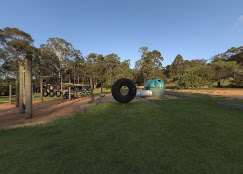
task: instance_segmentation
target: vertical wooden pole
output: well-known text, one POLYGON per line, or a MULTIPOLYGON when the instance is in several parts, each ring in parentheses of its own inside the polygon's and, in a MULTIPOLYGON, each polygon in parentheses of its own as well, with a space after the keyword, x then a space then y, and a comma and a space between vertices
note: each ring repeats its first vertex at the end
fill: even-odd
POLYGON ((32 116, 32 62, 31 58, 26 58, 25 61, 25 96, 26 112, 26 118, 31 118, 32 116))
POLYGON ((103 93, 103 82, 101 82, 101 91, 100 91, 102 95, 103 93))
POLYGON ((95 101, 94 97, 94 93, 93 92, 94 89, 93 86, 94 88, 93 83, 93 79, 94 78, 90 77, 90 81, 91 91, 91 102, 94 102, 95 101))
POLYGON ((24 67, 22 63, 20 61, 19 64, 19 98, 18 96, 19 102, 18 101, 19 107, 19 111, 20 113, 24 113, 25 112, 24 105, 23 96, 24 82, 23 84, 24 80, 23 75, 24 67))
POLYGON ((61 81, 60 84, 61 82, 60 87, 61 85, 60 89, 61 87, 61 92, 63 96, 63 79, 61 74, 60 81, 61 81))
POLYGON ((80 84, 80 75, 78 73, 78 84, 80 84))
POLYGON ((68 90, 69 96, 69 100, 71 100, 71 74, 69 74, 69 85, 68 90))
POLYGON ((22 74, 23 80, 23 100, 24 110, 26 107, 26 74, 25 63, 23 69, 24 69, 22 74))
POLYGON ((40 91, 41 95, 40 93, 41 97, 41 102, 43 103, 44 102, 43 91, 43 80, 41 76, 40 79, 40 91))
POLYGON ((73 82, 75 85, 76 81, 76 67, 74 65, 73 70, 73 82))
MULTIPOLYGON (((19 71, 18 72, 17 70, 16 75, 15 87, 16 85, 15 93, 15 97, 16 95, 15 100, 15 106, 18 107, 19 107, 19 71)), ((19 66, 18 67, 19 69, 19 66)))
POLYGON ((10 83, 9 88, 9 102, 11 105, 12 101, 12 85, 10 83))

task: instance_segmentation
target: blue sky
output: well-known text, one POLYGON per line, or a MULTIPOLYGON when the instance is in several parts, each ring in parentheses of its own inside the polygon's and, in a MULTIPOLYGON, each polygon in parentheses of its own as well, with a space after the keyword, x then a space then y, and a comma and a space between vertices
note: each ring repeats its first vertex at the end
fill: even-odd
POLYGON ((1 0, 0 13, 0 27, 13 26, 18 27, 32 35, 37 46, 46 41, 50 37, 61 37, 70 42, 85 55, 91 52, 106 54, 114 52, 124 59, 130 59, 132 64, 139 58, 139 54, 138 49, 143 46, 147 46, 151 49, 157 49, 161 51, 164 57, 164 65, 171 63, 176 55, 180 54, 187 59, 200 58, 204 58, 209 59, 214 55, 223 51, 230 47, 243 45, 243 0, 1 0))

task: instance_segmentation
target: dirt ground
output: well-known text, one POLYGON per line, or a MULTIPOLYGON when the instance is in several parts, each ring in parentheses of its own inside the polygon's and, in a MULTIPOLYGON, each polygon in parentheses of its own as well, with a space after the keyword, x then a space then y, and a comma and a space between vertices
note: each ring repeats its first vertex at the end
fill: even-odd
POLYGON ((7 104, 1 104, 0 107, 0 129, 6 129, 19 127, 32 125, 37 124, 41 124, 46 123, 61 117, 67 117, 77 112, 84 112, 89 106, 94 105, 101 102, 107 101, 111 101, 112 99, 111 95, 106 96, 102 98, 96 96, 94 102, 92 102, 91 97, 87 97, 74 100, 70 101, 66 100, 57 100, 49 101, 42 103, 34 103, 33 106, 33 118, 29 119, 26 119, 24 114, 19 113, 18 108, 15 107, 15 105, 7 104))
MULTIPOLYGON (((97 96, 93 102, 92 101, 90 97, 82 98, 70 101, 66 100, 57 100, 47 101, 43 103, 38 102, 34 102, 33 107, 33 118, 29 119, 26 119, 24 114, 20 114, 18 108, 15 107, 15 105, 7 104, 1 104, 0 107, 0 129, 9 129, 14 128, 34 125, 47 123, 61 117, 68 117, 72 116, 72 113, 83 112, 85 112, 90 106, 99 104, 100 103, 110 102, 114 101, 113 96, 112 98, 111 94, 107 94, 104 96, 97 96)), ((177 99, 177 97, 175 96, 165 94, 162 99, 162 100, 173 99, 177 99)), ((147 98, 136 97, 133 101, 134 102, 140 100, 155 100, 153 97, 147 98)))
POLYGON ((218 89, 220 88, 215 88, 213 89, 188 89, 172 90, 168 90, 170 91, 177 92, 188 93, 192 93, 203 94, 215 96, 219 96, 232 98, 243 99, 243 89, 227 88, 218 89))

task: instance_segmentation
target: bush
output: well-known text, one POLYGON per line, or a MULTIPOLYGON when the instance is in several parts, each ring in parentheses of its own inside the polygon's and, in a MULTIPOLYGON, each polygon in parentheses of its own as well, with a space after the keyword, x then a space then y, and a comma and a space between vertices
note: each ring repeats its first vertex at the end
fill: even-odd
POLYGON ((176 82, 178 88, 198 88, 206 86, 209 86, 210 82, 210 80, 206 73, 202 73, 199 71, 187 71, 182 73, 178 76, 177 84, 176 82))

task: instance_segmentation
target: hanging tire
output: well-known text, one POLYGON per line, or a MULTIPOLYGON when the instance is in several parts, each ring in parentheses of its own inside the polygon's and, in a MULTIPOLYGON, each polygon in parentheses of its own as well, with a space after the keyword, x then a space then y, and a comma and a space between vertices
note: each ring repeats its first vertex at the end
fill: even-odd
POLYGON ((55 95, 54 91, 50 91, 49 94, 50 97, 54 97, 55 95))
POLYGON ((45 90, 44 92, 43 90, 43 96, 46 97, 50 94, 45 90))
POLYGON ((112 95, 115 100, 121 103, 127 103, 134 99, 135 98, 137 89, 135 85, 132 80, 127 79, 123 78, 118 80, 112 85, 112 95), (129 88, 126 90, 128 90, 126 94, 123 94, 121 91, 121 89, 124 87, 129 88))
POLYGON ((62 94, 61 91, 56 91, 56 95, 57 97, 61 97, 62 94))

